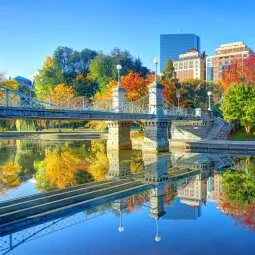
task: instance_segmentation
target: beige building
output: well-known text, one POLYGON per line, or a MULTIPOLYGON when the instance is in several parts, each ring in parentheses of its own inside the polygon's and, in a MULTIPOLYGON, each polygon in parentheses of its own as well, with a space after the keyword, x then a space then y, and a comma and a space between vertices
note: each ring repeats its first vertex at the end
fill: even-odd
POLYGON ((205 80, 205 55, 199 52, 194 49, 191 49, 191 50, 184 54, 179 55, 179 59, 173 62, 174 67, 176 75, 176 78, 180 80, 178 81, 183 81, 189 79, 194 79, 205 80))
POLYGON ((254 52, 246 45, 242 42, 237 42, 233 43, 225 44, 220 45, 216 50, 215 48, 215 55, 213 56, 208 56, 206 59, 206 77, 207 81, 214 81, 216 82, 222 79, 222 73, 224 69, 236 60, 238 60, 246 58, 250 56, 254 55, 254 52))

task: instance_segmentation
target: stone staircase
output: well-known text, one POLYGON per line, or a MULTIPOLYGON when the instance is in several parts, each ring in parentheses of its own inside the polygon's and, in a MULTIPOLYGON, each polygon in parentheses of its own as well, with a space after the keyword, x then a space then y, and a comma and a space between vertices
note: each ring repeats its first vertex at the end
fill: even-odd
POLYGON ((218 155, 213 157, 214 165, 215 169, 223 169, 229 167, 233 167, 235 164, 234 160, 232 158, 229 154, 216 154, 218 155))
POLYGON ((219 117, 214 119, 214 124, 212 128, 208 134, 207 137, 207 139, 212 140, 216 140, 214 139, 221 140, 225 140, 229 137, 228 136, 234 127, 234 124, 230 123, 229 123, 225 121, 221 118, 220 119, 219 117))

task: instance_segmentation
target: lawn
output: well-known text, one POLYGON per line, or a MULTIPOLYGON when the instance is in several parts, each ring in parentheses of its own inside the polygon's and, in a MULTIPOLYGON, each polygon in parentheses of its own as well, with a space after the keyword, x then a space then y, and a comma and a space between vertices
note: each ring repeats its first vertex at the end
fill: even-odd
POLYGON ((241 129, 234 133, 235 134, 230 135, 229 140, 236 141, 255 141, 255 132, 253 128, 253 131, 249 134, 246 133, 244 128, 241 128, 241 129))

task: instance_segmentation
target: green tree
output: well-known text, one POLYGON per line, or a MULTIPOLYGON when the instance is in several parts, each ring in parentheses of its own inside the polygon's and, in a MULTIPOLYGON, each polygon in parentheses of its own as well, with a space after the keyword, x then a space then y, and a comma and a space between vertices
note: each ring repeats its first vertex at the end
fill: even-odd
POLYGON ((253 203, 255 203, 255 177, 253 172, 246 173, 241 171, 227 171, 227 172, 223 174, 223 182, 222 182, 224 194, 229 199, 232 204, 237 205, 247 205, 253 203))
POLYGON ((118 48, 114 48, 109 55, 100 54, 91 61, 90 68, 90 73, 89 75, 91 79, 99 85, 99 88, 102 93, 107 89, 108 85, 111 80, 116 80, 117 74, 116 65, 118 64, 122 65, 121 75, 125 75, 132 71, 140 73, 145 77, 149 71, 146 67, 142 66, 140 59, 134 59, 132 55, 127 51, 123 51, 118 48))
POLYGON ((251 133, 252 126, 255 122, 255 87, 244 84, 239 85, 233 84, 235 85, 231 86, 225 94, 223 102, 220 108, 223 112, 223 114, 224 118, 228 121, 235 121, 240 123, 240 125, 245 127, 247 133, 251 133))
POLYGON ((163 72, 163 79, 172 79, 174 76, 174 71, 175 71, 172 60, 170 59, 168 59, 166 63, 165 68, 163 72))

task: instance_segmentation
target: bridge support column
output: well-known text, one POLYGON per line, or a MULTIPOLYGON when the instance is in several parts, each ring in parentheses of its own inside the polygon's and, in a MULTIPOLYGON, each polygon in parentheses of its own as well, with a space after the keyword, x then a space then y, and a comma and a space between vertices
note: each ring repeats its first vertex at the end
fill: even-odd
POLYGON ((149 215, 154 218, 157 219, 161 217, 165 214, 164 205, 164 184, 159 184, 150 190, 150 198, 149 202, 150 206, 150 213, 149 215))
POLYGON ((164 181, 168 179, 169 162, 170 160, 169 155, 158 155, 158 153, 154 152, 147 152, 143 151, 143 155, 144 169, 145 172, 144 177, 146 182, 150 182, 158 183, 164 181))
POLYGON ((119 179, 126 178, 130 176, 130 164, 129 160, 131 157, 131 151, 116 151, 110 150, 108 151, 107 152, 107 156, 109 163, 109 170, 107 175, 107 179, 119 179))
POLYGON ((111 150, 115 151, 122 150, 131 150, 132 148, 132 143, 130 137, 130 130, 131 122, 119 121, 109 121, 111 122, 107 122, 109 130, 108 135, 107 146, 107 150, 111 150))
POLYGON ((162 152, 168 152, 169 150, 169 132, 168 134, 169 129, 169 125, 168 121, 162 120, 153 120, 148 122, 144 122, 144 136, 143 147, 143 151, 162 152))

